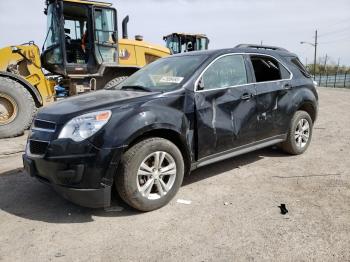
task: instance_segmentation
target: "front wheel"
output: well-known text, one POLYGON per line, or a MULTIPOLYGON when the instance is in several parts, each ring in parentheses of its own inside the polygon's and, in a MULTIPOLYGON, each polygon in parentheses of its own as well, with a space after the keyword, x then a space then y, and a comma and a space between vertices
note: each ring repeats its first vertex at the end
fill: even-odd
POLYGON ((116 185, 118 193, 125 202, 136 209, 143 211, 151 211, 164 206, 173 198, 179 189, 182 183, 184 175, 184 161, 180 150, 171 142, 162 138, 150 138, 140 142, 129 149, 124 155, 121 161, 116 178, 116 185))
POLYGON ((287 136, 287 140, 281 144, 282 149, 288 153, 295 155, 301 154, 305 152, 311 142, 313 125, 312 119, 308 113, 304 111, 297 111, 292 118, 290 128, 287 136))

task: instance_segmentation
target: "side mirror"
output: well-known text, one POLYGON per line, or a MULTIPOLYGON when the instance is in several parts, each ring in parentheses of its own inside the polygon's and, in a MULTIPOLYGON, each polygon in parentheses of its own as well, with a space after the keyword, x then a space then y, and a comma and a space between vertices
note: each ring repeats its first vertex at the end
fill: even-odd
POLYGON ((71 34, 70 33, 71 30, 67 28, 64 28, 64 32, 67 34, 71 34))
POLYGON ((197 90, 199 90, 197 91, 204 90, 204 82, 202 76, 198 82, 197 86, 197 90))

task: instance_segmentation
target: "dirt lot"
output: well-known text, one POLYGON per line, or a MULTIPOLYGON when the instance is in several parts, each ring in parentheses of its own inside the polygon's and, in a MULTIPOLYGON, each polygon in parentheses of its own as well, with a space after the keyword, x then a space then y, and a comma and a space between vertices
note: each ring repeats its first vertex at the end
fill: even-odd
POLYGON ((186 179, 176 198, 167 206, 151 213, 140 213, 124 206, 123 210, 115 204, 113 210, 94 210, 78 207, 64 200, 50 188, 23 174, 21 170, 21 155, 25 142, 25 137, 0 141, 0 261, 171 261, 350 261, 350 90, 320 88, 320 114, 314 130, 313 141, 308 151, 302 156, 288 156, 275 149, 265 149, 199 169, 186 179), (278 206, 284 202, 290 212, 286 215, 281 215, 278 206), (190 205, 176 203, 177 199, 192 200, 190 205))

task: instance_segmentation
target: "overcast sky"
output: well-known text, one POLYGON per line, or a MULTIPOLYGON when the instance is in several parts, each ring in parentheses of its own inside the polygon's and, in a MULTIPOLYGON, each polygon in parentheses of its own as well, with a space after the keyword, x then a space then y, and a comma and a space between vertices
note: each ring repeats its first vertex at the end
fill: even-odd
MULTIPOLYGON (((205 33, 210 37, 210 49, 232 47, 240 43, 252 43, 259 44, 261 40, 265 44, 281 46, 297 54, 305 64, 306 57, 310 63, 313 59, 313 47, 308 45, 301 45, 299 41, 306 41, 313 42, 315 28, 319 31, 319 44, 318 57, 328 54, 335 63, 340 56, 340 63, 350 65, 350 0, 215 0, 112 0, 119 14, 119 25, 121 29, 121 20, 125 15, 130 14, 129 31, 129 37, 138 34, 143 35, 145 40, 154 43, 163 44, 162 36, 176 31, 205 33)), ((43 13, 44 0, 0 0, 0 47, 13 44, 18 44, 33 40, 41 46, 45 36, 46 22, 46 17, 43 13)))

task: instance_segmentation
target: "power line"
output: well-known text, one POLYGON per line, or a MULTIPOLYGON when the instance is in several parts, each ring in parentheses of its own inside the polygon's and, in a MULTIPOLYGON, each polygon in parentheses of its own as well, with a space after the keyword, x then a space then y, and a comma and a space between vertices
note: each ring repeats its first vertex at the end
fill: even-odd
POLYGON ((337 42, 345 40, 349 38, 350 38, 350 37, 348 34, 347 36, 337 39, 329 41, 324 42, 320 42, 320 44, 328 44, 337 42))
POLYGON ((319 37, 322 37, 334 34, 336 34, 350 30, 350 26, 349 26, 345 27, 345 28, 332 31, 328 32, 325 33, 320 35, 319 37))
POLYGON ((350 21, 350 17, 345 19, 339 20, 337 22, 330 24, 328 24, 324 27, 328 28, 331 28, 337 25, 341 24, 346 23, 348 24, 350 21))

